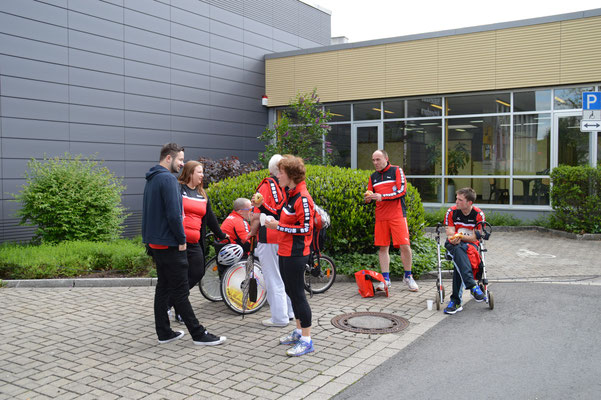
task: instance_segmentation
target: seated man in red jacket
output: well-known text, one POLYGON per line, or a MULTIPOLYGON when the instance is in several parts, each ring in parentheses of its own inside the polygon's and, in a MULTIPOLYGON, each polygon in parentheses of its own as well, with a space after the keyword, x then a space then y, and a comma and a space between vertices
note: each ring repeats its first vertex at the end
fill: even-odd
POLYGON ((224 233, 228 234, 230 243, 236 243, 242 246, 246 253, 249 249, 248 236, 250 229, 249 223, 252 209, 251 200, 244 198, 237 198, 233 204, 233 210, 221 225, 221 229, 224 233))

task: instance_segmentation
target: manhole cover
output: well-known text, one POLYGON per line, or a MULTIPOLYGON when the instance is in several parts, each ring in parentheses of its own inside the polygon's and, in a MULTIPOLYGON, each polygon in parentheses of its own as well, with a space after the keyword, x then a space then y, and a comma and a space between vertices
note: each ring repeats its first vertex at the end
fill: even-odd
POLYGON ((409 325, 409 321, 401 317, 396 316, 392 314, 373 312, 355 312, 334 317, 331 321, 332 325, 343 330, 357 333, 374 334, 394 333, 403 330, 409 325))

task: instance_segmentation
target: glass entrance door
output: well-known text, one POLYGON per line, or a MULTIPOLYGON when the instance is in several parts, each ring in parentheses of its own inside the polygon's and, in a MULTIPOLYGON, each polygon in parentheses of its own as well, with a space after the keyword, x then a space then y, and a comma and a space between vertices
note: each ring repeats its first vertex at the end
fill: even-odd
POLYGON ((372 159, 372 155, 374 151, 383 147, 382 123, 369 123, 367 124, 353 124, 352 131, 352 168, 363 169, 369 170, 373 169, 372 159))
POLYGON ((569 115, 559 114, 555 114, 555 131, 557 154, 556 165, 568 165, 572 166, 589 165, 591 157, 591 138, 592 136, 590 132, 580 132, 581 113, 569 115))

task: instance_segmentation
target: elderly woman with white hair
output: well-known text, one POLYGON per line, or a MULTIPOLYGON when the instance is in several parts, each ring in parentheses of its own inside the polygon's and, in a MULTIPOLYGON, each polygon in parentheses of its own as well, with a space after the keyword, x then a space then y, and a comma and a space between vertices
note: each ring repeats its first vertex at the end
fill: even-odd
POLYGON ((286 198, 286 193, 280 186, 277 176, 279 172, 279 163, 282 158, 281 154, 276 154, 271 157, 268 166, 270 176, 266 178, 260 183, 252 200, 255 207, 251 224, 251 230, 248 237, 252 237, 258 232, 258 242, 254 253, 260 260, 265 281, 267 294, 267 300, 270 306, 271 318, 262 321, 263 325, 270 327, 286 327, 294 316, 291 302, 285 291, 285 287, 280 274, 278 258, 278 232, 272 229, 268 229, 260 224, 260 215, 265 213, 265 218, 278 220, 280 212, 286 198))

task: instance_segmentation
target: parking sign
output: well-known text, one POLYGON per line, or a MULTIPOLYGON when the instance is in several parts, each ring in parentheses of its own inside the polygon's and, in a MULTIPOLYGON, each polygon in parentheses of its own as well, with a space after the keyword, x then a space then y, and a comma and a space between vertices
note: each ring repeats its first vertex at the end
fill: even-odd
POLYGON ((582 105, 583 113, 580 127, 582 132, 601 131, 601 92, 583 92, 582 105))

